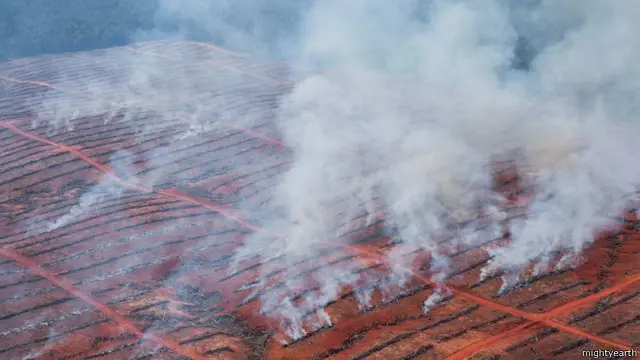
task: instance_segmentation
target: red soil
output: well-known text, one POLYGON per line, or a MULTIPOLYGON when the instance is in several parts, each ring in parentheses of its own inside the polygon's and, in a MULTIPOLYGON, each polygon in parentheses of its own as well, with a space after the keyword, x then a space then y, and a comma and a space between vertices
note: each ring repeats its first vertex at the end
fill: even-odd
MULTIPOLYGON (((629 214, 619 230, 603 233, 585 253, 585 264, 577 268, 540 274, 496 298, 501 282, 497 275, 478 283, 480 269, 488 261, 485 248, 506 239, 498 239, 481 247, 454 249, 452 256, 457 271, 443 285, 451 294, 427 314, 421 312, 422 303, 440 284, 435 284, 422 269, 430 256, 424 252, 414 264, 413 281, 391 300, 374 293, 371 308, 361 312, 352 289, 345 289, 339 299, 324 306, 334 325, 310 331, 305 338, 283 345, 276 321, 257 314, 258 301, 244 301, 250 292, 240 289, 261 274, 258 260, 247 262, 237 273, 229 274, 228 257, 249 233, 262 231, 255 217, 238 207, 238 198, 250 203, 262 214, 268 214, 271 191, 279 174, 286 170, 290 155, 269 120, 275 99, 289 87, 283 65, 260 63, 209 45, 194 43, 145 43, 131 47, 90 53, 17 60, 0 66, 0 325, 0 357, 8 359, 38 358, 49 359, 252 359, 494 359, 581 358, 582 350, 600 348, 632 349, 640 344, 640 284, 640 236, 637 219, 629 214), (124 73, 135 63, 151 62, 163 70, 152 76, 156 87, 166 86, 181 97, 169 98, 175 117, 161 116, 143 103, 120 104, 117 70, 124 73), (195 138, 175 139, 185 128, 184 121, 194 101, 214 102, 217 89, 232 93, 238 89, 245 96, 219 104, 259 118, 248 127, 225 122, 195 138), (52 97, 82 110, 71 131, 50 132, 47 124, 31 125, 32 120, 48 120, 28 106, 36 100, 52 97), (93 203, 51 232, 35 231, 63 217, 107 175, 122 192, 118 198, 96 197, 93 203), (87 104, 99 103, 104 114, 91 116, 85 112, 87 104), (99 95, 87 90, 85 79, 103 83, 99 95), (135 178, 123 173, 121 164, 132 163, 135 178), (114 67, 114 78, 102 79, 106 67, 114 67), (137 115, 122 123, 125 108, 137 115), (115 110, 113 120, 105 121, 104 111, 115 110), (131 130, 146 126, 146 134, 131 130), (153 191, 145 184, 155 179, 153 191)), ((309 276, 335 259, 362 271, 384 268, 388 241, 374 224, 352 235, 370 240, 353 245, 328 244, 333 250, 323 259, 312 259, 296 266, 309 276)), ((512 205, 526 202, 527 194, 518 184, 512 162, 496 165, 496 186, 511 197, 512 205)), ((277 273, 269 281, 275 284, 282 280, 277 273)))

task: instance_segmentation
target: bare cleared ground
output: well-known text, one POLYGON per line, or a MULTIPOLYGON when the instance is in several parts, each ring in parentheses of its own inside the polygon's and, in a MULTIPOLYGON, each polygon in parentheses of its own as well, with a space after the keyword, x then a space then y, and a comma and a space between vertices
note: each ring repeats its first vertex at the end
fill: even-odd
MULTIPOLYGON (((635 216, 620 217, 621 230, 602 234, 586 254, 588 261, 579 268, 536 275, 496 297, 500 284, 499 275, 477 283, 479 271, 488 259, 484 248, 508 238, 495 239, 477 248, 458 248, 450 253, 458 269, 446 282, 452 293, 426 315, 421 312, 422 301, 436 289, 424 270, 426 262, 415 264, 412 286, 385 300, 375 293, 372 307, 360 311, 353 289, 346 289, 338 299, 324 305, 334 325, 312 331, 302 339, 282 345, 277 324, 257 313, 259 300, 244 301, 249 293, 242 287, 260 275, 258 259, 231 274, 227 267, 231 255, 247 234, 258 230, 260 217, 269 215, 273 187, 290 162, 290 151, 282 144, 271 120, 279 97, 293 86, 285 65, 262 63, 205 44, 157 42, 94 52, 16 60, 0 66, 0 357, 8 359, 459 359, 579 359, 583 349, 640 347, 640 233, 635 216), (123 86, 141 69, 150 69, 143 89, 163 90, 151 95, 130 96, 131 88, 123 86), (120 196, 94 196, 84 211, 72 212, 97 188, 121 190, 120 196), (223 110, 243 121, 225 117, 213 125, 188 119, 198 110, 201 118, 214 117, 223 110), (75 214, 49 231, 42 230, 71 212, 75 214), (196 137, 178 137, 191 127, 200 132, 196 137), (252 206, 251 213, 239 206, 239 200, 252 206), (197 104, 215 104, 205 110, 197 104), (154 180, 152 192, 145 184, 154 180)), ((351 245, 334 247, 323 259, 309 259, 298 264, 302 280, 322 268, 353 261, 361 273, 386 265, 381 255, 392 246, 377 223, 357 230, 351 245)), ((525 200, 527 193, 518 187, 515 165, 508 161, 495 164, 496 186, 525 200)), ((299 290, 298 300, 315 287, 312 282, 299 290)), ((276 270, 268 280, 275 286, 281 281, 276 270)), ((513 217, 520 211, 514 204, 513 217)))

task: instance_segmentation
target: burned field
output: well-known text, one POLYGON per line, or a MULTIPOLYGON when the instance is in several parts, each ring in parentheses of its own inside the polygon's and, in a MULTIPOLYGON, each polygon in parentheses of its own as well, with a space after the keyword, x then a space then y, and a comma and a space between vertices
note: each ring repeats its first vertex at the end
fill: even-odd
MULTIPOLYGON (((262 231, 260 222, 275 210, 271 205, 274 185, 290 164, 291 152, 282 142, 272 120, 279 98, 293 86, 285 65, 260 62, 204 44, 159 42, 94 52, 18 60, 0 65, 0 337, 0 358, 13 359, 515 359, 581 358, 581 350, 606 348, 626 350, 640 347, 640 262, 640 232, 635 214, 621 214, 618 228, 604 231, 586 252, 581 266, 531 275, 500 293, 500 273, 478 282, 480 269, 490 259, 484 249, 508 240, 508 233, 472 248, 448 247, 446 233, 439 241, 456 264, 444 285, 433 282, 428 275, 426 253, 413 264, 410 284, 385 296, 374 290, 369 308, 359 307, 358 289, 349 288, 304 316, 311 320, 323 309, 331 320, 330 325, 305 329, 307 334, 296 340, 287 339, 267 308, 259 312, 259 298, 251 287, 260 276, 267 284, 257 295, 281 288, 284 279, 277 267, 265 276, 259 270, 266 265, 257 257, 230 271, 229 264, 234 251, 250 233, 262 231), (156 70, 143 81, 131 85, 129 75, 149 66, 156 70), (436 291, 443 294, 427 314, 422 312, 423 301, 436 291), (219 116, 223 108, 225 117, 213 125, 197 119, 219 116)), ((368 279, 361 288, 372 288, 386 280, 378 270, 387 267, 384 253, 407 245, 393 243, 380 226, 380 220, 351 232, 348 241, 331 242, 320 258, 303 259, 295 265, 302 286, 290 300, 300 301, 321 287, 311 279, 314 273, 339 264, 368 279)), ((510 197, 509 219, 520 215, 531 190, 520 188, 514 161, 495 162, 495 186, 510 197)), ((422 253, 423 249, 406 247, 406 254, 422 253)), ((354 224, 365 224, 364 218, 354 218, 354 224)))

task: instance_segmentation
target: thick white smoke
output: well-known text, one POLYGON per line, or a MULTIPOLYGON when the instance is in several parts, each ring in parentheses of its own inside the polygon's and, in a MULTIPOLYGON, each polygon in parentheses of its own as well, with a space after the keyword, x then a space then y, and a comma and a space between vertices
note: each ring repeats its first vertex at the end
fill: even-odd
MULTIPOLYGON (((640 178, 635 139, 639 129, 640 70, 635 60, 640 53, 640 3, 627 1, 409 0, 303 1, 294 6, 290 1, 256 1, 161 0, 156 31, 137 34, 138 40, 167 34, 166 23, 172 23, 178 38, 195 29, 223 45, 256 55, 288 59, 295 73, 296 85, 280 102, 276 122, 285 143, 292 149, 293 162, 278 184, 272 205, 277 211, 260 221, 267 231, 251 234, 237 254, 234 269, 245 266, 243 261, 259 255, 264 262, 271 258, 253 295, 259 296, 264 310, 279 317, 294 340, 319 327, 332 325, 322 306, 338 297, 345 288, 358 288, 356 294, 365 309, 371 300, 372 285, 384 293, 403 286, 413 274, 411 248, 430 251, 432 281, 443 282, 452 267, 446 250, 436 240, 453 229, 453 245, 476 245, 501 234, 501 222, 507 215, 479 199, 488 196, 507 201, 491 188, 491 159, 517 154, 523 183, 536 189, 525 217, 509 222, 510 242, 487 250, 491 258, 481 277, 503 272, 504 289, 521 276, 524 268, 534 263, 536 271, 573 265, 580 251, 594 240, 595 231, 610 225, 608 215, 623 211, 640 178), (325 266, 306 277, 298 264, 307 257, 329 262, 324 250, 334 247, 351 254, 349 233, 383 218, 385 231, 409 246, 395 248, 379 260, 387 269, 353 275, 362 266, 362 257, 325 266), (477 213, 490 214, 491 225, 477 232, 477 213), (284 284, 271 292, 267 277, 277 271, 284 284), (317 284, 316 289, 296 298, 309 281, 317 284), (566 254, 559 263, 551 263, 551 255, 559 251, 566 254)), ((120 110, 131 107, 150 108, 170 119, 174 110, 165 104, 179 96, 190 101, 187 85, 175 79, 188 78, 189 71, 182 69, 160 88, 152 60, 125 70, 130 79, 125 89, 95 85, 101 97, 110 97, 120 110)), ((183 118, 190 137, 217 127, 219 119, 230 118, 240 125, 248 119, 222 108, 229 100, 223 96, 215 104, 201 103, 192 118, 183 118)), ((157 165, 148 181, 162 182, 171 151, 151 155, 150 163, 157 165)), ((449 292, 440 286, 425 303, 425 312, 449 292)), ((191 60, 179 54, 160 54, 178 63, 191 60)), ((47 102, 41 111, 61 111, 47 102)), ((67 108, 63 117, 75 116, 67 108)), ((251 210, 251 204, 241 204, 244 210, 251 210)))
MULTIPOLYGON (((315 256, 326 244, 351 230, 346 225, 363 210, 374 216, 378 199, 385 210, 385 223, 397 229, 399 239, 431 251, 438 276, 447 271, 447 256, 440 251, 435 239, 454 223, 469 224, 455 235, 455 244, 476 244, 479 238, 472 230, 478 207, 477 195, 491 193, 491 176, 488 165, 493 157, 520 151, 524 181, 535 188, 535 195, 525 217, 510 223, 511 240, 507 245, 487 249, 492 258, 482 272, 482 277, 504 270, 504 289, 532 262, 537 262, 536 272, 572 265, 580 251, 594 240, 595 232, 611 224, 607 216, 624 210, 630 193, 639 184, 640 168, 634 161, 637 129, 638 69, 633 60, 640 52, 640 43, 634 36, 640 29, 635 20, 640 6, 618 2, 562 2, 545 1, 514 4, 504 1, 357 1, 345 2, 328 0, 315 3, 303 19, 295 64, 306 70, 313 69, 284 100, 278 122, 287 144, 294 148, 295 160, 279 187, 278 202, 284 210, 282 217, 271 221, 285 239, 278 247, 266 247, 260 233, 248 241, 242 254, 284 255, 284 267, 292 269, 299 256, 315 256), (551 254, 560 250, 566 254, 557 264, 549 264, 551 254), (529 46, 529 59, 514 59, 524 45, 529 46), (525 69, 513 69, 517 60, 525 63, 525 69)), ((390 269, 405 278, 410 257, 389 255, 390 269)), ((295 304, 283 297, 289 322, 295 304)), ((298 323, 290 334, 294 338, 304 335, 298 323)), ((431 297, 425 303, 426 310, 438 299, 431 297)), ((491 209, 497 222, 503 218, 496 209, 491 209)), ((265 303, 273 303, 270 292, 262 298, 265 303)), ((351 279, 342 286, 356 283, 351 279)), ((299 285, 290 283, 291 291, 299 285)))

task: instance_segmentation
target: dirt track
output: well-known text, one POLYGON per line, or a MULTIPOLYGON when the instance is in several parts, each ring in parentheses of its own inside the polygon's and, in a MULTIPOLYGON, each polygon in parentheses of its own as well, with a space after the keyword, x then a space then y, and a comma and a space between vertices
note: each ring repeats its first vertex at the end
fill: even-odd
MULTIPOLYGON (((0 294, 0 357, 10 359, 37 357, 48 359, 248 359, 490 359, 581 358, 582 349, 640 347, 640 261, 640 232, 637 219, 629 216, 620 232, 604 234, 588 252, 589 260, 581 268, 540 274, 495 297, 501 280, 498 275, 477 283, 479 272, 488 259, 483 247, 508 239, 492 239, 478 248, 460 248, 450 251, 458 270, 446 281, 451 294, 425 316, 420 305, 436 289, 417 265, 411 286, 388 300, 375 295, 372 308, 360 311, 352 289, 345 289, 340 298, 325 305, 334 325, 309 332, 304 338, 282 346, 279 333, 265 317, 257 315, 257 300, 243 301, 249 293, 240 288, 259 277, 259 264, 250 263, 232 275, 226 268, 231 253, 249 232, 261 231, 256 213, 269 216, 272 187, 289 163, 290 153, 270 120, 278 98, 292 87, 287 70, 282 64, 261 63, 208 45, 193 43, 148 43, 103 51, 18 60, 0 65, 0 294), (224 120, 211 129, 195 124, 204 131, 195 137, 175 138, 185 130, 196 103, 214 103, 243 118, 242 123, 224 120), (126 75, 151 64, 156 70, 149 88, 160 89, 154 98, 132 101, 121 96, 126 75), (65 215, 108 175, 112 185, 122 189, 121 196, 99 198, 86 210, 50 232, 41 229, 65 215), (72 130, 63 128, 54 133, 42 117, 53 108, 30 106, 36 101, 68 105, 54 110, 76 115, 72 130), (238 198, 253 205, 251 216, 238 205, 238 198), (131 165, 134 175, 121 169, 131 165), (153 191, 145 184, 154 179, 153 191), (100 74, 115 74, 107 79, 100 74)), ((331 246, 324 259, 312 259, 298 264, 301 280, 323 267, 351 261, 356 272, 367 272, 386 265, 380 253, 389 250, 389 241, 375 224, 354 232, 355 244, 331 246)), ((509 188, 511 163, 496 165, 498 185, 509 188)), ((280 281, 276 271, 267 280, 275 287, 280 281)))

